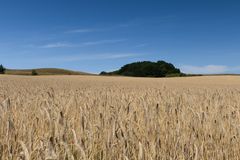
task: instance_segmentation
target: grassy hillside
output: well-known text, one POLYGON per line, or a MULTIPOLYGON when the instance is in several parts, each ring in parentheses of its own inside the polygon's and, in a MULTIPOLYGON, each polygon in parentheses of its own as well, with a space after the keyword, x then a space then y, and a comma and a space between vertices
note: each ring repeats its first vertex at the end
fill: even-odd
MULTIPOLYGON (((38 74, 39 75, 90 75, 89 73, 73 71, 69 70, 53 68, 41 68, 39 69, 34 69, 38 74)), ((11 69, 7 69, 6 72, 6 74, 13 75, 31 75, 32 73, 32 69, 25 69, 21 70, 11 69)))

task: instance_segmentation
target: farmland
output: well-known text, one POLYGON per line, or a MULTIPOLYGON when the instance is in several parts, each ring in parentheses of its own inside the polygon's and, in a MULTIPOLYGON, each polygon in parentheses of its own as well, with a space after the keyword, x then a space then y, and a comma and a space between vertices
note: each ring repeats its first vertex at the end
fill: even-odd
POLYGON ((112 159, 135 160, 176 159, 240 159, 240 76, 210 76, 175 78, 137 78, 93 76, 19 76, 1 75, 0 80, 0 159, 51 160, 80 159, 89 160, 112 159))

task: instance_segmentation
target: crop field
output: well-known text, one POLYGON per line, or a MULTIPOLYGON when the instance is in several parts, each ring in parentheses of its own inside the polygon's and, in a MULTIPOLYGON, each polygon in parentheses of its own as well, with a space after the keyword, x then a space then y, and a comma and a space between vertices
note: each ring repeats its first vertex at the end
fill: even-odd
POLYGON ((115 77, 87 76, 16 76, 2 75, 0 79, 0 159, 5 160, 119 160, 203 160, 213 159, 217 160, 240 159, 240 76, 222 76, 171 78, 137 78, 115 77))

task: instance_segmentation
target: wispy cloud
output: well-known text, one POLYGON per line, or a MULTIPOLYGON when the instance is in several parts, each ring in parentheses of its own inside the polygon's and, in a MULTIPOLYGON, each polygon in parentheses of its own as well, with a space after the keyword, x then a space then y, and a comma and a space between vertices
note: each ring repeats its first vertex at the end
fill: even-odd
POLYGON ((38 47, 40 48, 50 49, 53 48, 63 48, 82 47, 91 46, 98 45, 111 44, 118 43, 126 41, 126 39, 115 39, 111 40, 106 40, 92 41, 84 42, 77 44, 69 43, 65 43, 61 42, 53 43, 45 44, 38 47))
POLYGON ((104 31, 104 29, 94 29, 88 28, 90 29, 76 29, 67 31, 64 33, 86 33, 95 32, 104 31))
POLYGON ((114 43, 123 42, 127 40, 125 39, 117 39, 113 40, 103 40, 97 41, 85 42, 79 45, 80 46, 88 46, 95 45, 106 44, 110 44, 114 43))
POLYGON ((108 59, 116 59, 125 58, 136 57, 140 55, 141 54, 126 53, 128 54, 114 54, 108 55, 110 54, 102 55, 101 58, 108 59))
POLYGON ((233 73, 240 73, 240 66, 235 66, 231 67, 233 66, 219 65, 213 65, 199 66, 185 65, 180 67, 182 71, 182 72, 186 73, 197 74, 216 74, 233 73))
POLYGON ((143 54, 131 53, 106 53, 94 54, 88 53, 90 54, 86 54, 70 55, 65 55, 54 57, 49 57, 49 56, 43 59, 40 58, 36 60, 39 62, 39 61, 50 62, 58 62, 56 63, 62 62, 60 63, 69 62, 86 61, 106 60, 114 60, 118 59, 133 58, 139 57, 143 54))
POLYGON ((139 44, 134 47, 139 48, 145 47, 149 44, 146 43, 142 43, 144 44, 139 44))
POLYGON ((109 31, 118 29, 122 28, 126 28, 131 26, 135 24, 135 20, 125 23, 122 23, 110 26, 95 28, 81 28, 69 30, 68 30, 63 33, 75 34, 73 33, 85 33, 100 32, 109 31))
POLYGON ((56 43, 47 44, 40 46, 40 48, 60 48, 73 47, 74 45, 67 43, 63 43, 60 42, 56 43))
POLYGON ((139 56, 139 54, 129 53, 115 53, 109 54, 111 53, 107 53, 105 54, 95 54, 81 55, 71 56, 67 56, 62 59, 64 61, 73 61, 90 60, 106 60, 117 59, 121 59, 135 57, 139 56))

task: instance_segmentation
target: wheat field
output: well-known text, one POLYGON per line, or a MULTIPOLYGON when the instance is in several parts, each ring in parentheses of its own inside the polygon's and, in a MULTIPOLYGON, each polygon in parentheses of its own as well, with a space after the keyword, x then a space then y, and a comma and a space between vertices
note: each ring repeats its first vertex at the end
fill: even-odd
POLYGON ((119 160, 203 160, 213 159, 215 160, 240 159, 240 77, 234 76, 221 76, 174 78, 137 78, 115 77, 85 76, 41 76, 37 77, 25 76, 10 76, 2 75, 0 79, 0 159, 5 160, 119 160))

